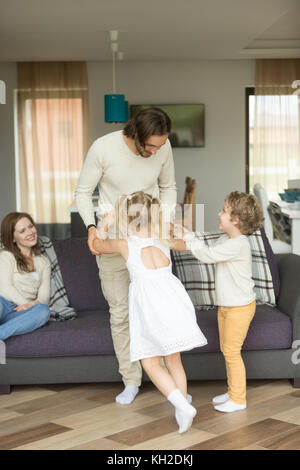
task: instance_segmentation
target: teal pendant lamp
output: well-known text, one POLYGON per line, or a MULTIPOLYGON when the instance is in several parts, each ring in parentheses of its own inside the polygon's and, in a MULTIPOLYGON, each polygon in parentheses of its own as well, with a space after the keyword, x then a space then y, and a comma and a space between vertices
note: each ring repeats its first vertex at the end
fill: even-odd
POLYGON ((129 118, 129 105, 128 101, 125 100, 124 103, 124 112, 125 122, 128 122, 129 118))
POLYGON ((112 123, 118 123, 127 122, 125 110, 125 98, 124 94, 106 94, 105 97, 105 122, 112 123))
MULTIPOLYGON (((118 43, 114 41, 116 41, 118 37, 118 31, 110 31, 111 42, 112 41, 111 45, 113 56, 113 94, 105 94, 105 122, 112 123, 123 123, 127 122, 129 118, 128 101, 125 101, 125 94, 116 94, 116 78, 115 55, 118 50, 118 43)), ((123 53, 119 53, 122 58, 121 54, 123 53)))

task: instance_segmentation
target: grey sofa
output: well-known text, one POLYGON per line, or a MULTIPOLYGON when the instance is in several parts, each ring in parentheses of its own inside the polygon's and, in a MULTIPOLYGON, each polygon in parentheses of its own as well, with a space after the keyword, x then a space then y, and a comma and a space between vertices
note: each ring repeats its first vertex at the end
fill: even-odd
MULTIPOLYGON (((79 383, 114 381, 121 381, 110 332, 108 305, 102 294, 95 258, 89 253, 86 240, 73 238, 54 242, 70 304, 77 311, 77 319, 60 322, 50 322, 43 327, 29 334, 12 337, 6 340, 6 364, 0 364, 0 393, 9 393, 12 385, 28 384, 79 383)), ((294 387, 300 387, 300 365, 292 362, 292 356, 296 351, 293 347, 293 342, 300 338, 300 256, 289 254, 275 256, 269 253, 269 263, 273 264, 272 273, 277 284, 277 306, 259 305, 249 330, 243 349, 243 356, 247 371, 247 377, 253 379, 274 379, 283 378, 292 379, 294 387)), ((207 345, 182 354, 183 361, 189 380, 205 380, 226 379, 224 360, 219 348, 217 321, 217 309, 206 311, 197 311, 197 320, 208 341, 207 345)))

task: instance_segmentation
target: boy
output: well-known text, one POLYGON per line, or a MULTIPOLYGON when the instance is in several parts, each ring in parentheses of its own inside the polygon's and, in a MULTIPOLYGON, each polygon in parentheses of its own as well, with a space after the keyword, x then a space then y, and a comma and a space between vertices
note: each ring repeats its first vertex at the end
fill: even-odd
POLYGON ((263 216, 261 208, 255 196, 240 192, 235 190, 226 197, 223 210, 219 214, 219 229, 226 233, 218 239, 214 246, 208 247, 202 241, 195 238, 195 234, 185 230, 183 240, 176 240, 176 248, 180 247, 192 251, 193 255, 203 263, 216 263, 215 278, 215 285, 218 310, 218 323, 220 342, 220 348, 224 356, 226 365, 228 392, 213 398, 213 402, 216 410, 227 413, 241 410, 246 408, 246 377, 244 364, 241 354, 241 350, 256 309, 256 296, 253 289, 251 248, 247 237, 263 226, 263 216))

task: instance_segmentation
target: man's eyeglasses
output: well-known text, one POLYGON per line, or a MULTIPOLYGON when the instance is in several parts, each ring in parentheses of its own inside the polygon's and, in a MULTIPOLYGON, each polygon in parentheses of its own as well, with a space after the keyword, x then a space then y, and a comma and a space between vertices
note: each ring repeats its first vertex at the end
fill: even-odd
POLYGON ((144 146, 144 148, 148 147, 149 149, 149 147, 153 149, 159 150, 164 144, 165 146, 165 142, 159 146, 153 145, 154 144, 149 144, 145 143, 144 146))

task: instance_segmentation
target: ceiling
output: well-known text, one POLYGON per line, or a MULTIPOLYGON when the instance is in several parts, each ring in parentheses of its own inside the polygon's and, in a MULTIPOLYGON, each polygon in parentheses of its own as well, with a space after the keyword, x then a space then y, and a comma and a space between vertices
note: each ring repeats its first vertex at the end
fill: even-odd
POLYGON ((125 52, 124 60, 137 61, 193 60, 208 59, 286 58, 300 57, 300 0, 53 0, 0 0, 0 61, 37 61, 70 60, 104 61, 111 60, 112 55, 108 30, 119 30, 119 51, 125 52))

